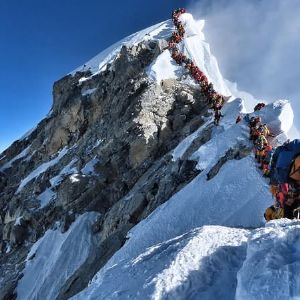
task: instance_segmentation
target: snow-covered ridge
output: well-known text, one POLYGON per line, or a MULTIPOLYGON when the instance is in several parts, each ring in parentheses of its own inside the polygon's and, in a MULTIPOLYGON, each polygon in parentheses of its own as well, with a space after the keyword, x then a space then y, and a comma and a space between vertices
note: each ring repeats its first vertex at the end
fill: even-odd
POLYGON ((148 40, 152 40, 167 39, 170 35, 172 33, 173 25, 171 19, 152 26, 146 29, 142 30, 127 37, 109 47, 81 66, 70 73, 73 74, 79 71, 86 71, 90 70, 94 74, 98 73, 105 68, 107 64, 112 62, 116 57, 120 51, 123 45, 124 46, 130 47, 144 41, 148 40))
MULTIPOLYGON (((191 14, 185 13, 180 18, 186 29, 186 36, 183 42, 179 46, 180 51, 193 61, 206 75, 209 81, 213 83, 217 91, 224 95, 232 95, 221 75, 216 58, 211 53, 209 45, 205 42, 205 38, 202 30, 205 24, 204 20, 195 21, 191 14)), ((152 40, 167 40, 171 37, 174 27, 171 20, 166 21, 150 27, 127 37, 106 49, 89 61, 72 72, 72 74, 78 71, 85 71, 89 70, 94 74, 98 73, 105 69, 106 65, 115 59, 123 46, 131 47, 143 41, 152 40)), ((175 79, 180 80, 186 74, 184 68, 177 65, 172 59, 169 51, 165 50, 152 64, 147 71, 149 78, 159 83, 165 79, 175 79)), ((196 84, 191 78, 187 78, 186 82, 190 84, 196 84)), ((93 91, 83 92, 83 96, 93 91)), ((81 81, 86 80, 83 77, 81 81)))
POLYGON ((233 299, 235 292, 235 276, 241 266, 246 253, 246 244, 249 231, 244 229, 234 229, 218 226, 204 226, 170 240, 165 241, 149 248, 143 253, 135 258, 128 260, 124 260, 108 269, 101 280, 101 288, 94 292, 88 291, 83 297, 74 297, 74 299, 113 299, 226 299, 233 299), (229 258, 226 262, 225 258, 229 258))
POLYGON ((71 299, 201 299, 234 299, 238 300, 251 299, 296 299, 300 298, 299 277, 300 273, 299 268, 300 261, 299 252, 300 246, 299 221, 279 220, 268 224, 264 227, 254 230, 216 226, 205 226, 150 247, 137 257, 123 260, 100 273, 97 282, 101 288, 93 289, 94 284, 83 293, 71 299))

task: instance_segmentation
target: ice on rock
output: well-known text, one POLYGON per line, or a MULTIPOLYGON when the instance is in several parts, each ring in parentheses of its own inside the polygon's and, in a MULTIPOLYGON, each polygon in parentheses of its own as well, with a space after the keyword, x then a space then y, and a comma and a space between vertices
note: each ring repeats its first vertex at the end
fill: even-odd
POLYGON ((30 145, 27 147, 12 159, 8 162, 3 165, 0 169, 1 172, 4 171, 9 168, 12 167, 13 163, 18 160, 26 158, 29 155, 30 151, 31 145, 30 145))
POLYGON ((38 299, 50 300, 55 299, 58 295, 59 291, 62 286, 86 260, 95 248, 91 226, 99 215, 98 213, 90 212, 80 216, 71 226, 67 232, 61 233, 60 229, 52 230, 48 230, 41 239, 38 240, 32 247, 27 257, 26 265, 23 272, 24 276, 21 278, 17 287, 17 299, 25 300, 38 299))
POLYGON ((51 167, 57 164, 60 160, 63 157, 67 154, 68 150, 65 146, 61 151, 59 151, 56 157, 51 160, 40 165, 27 176, 22 180, 16 192, 16 194, 20 193, 25 186, 32 180, 39 176, 40 174, 45 172, 51 167))

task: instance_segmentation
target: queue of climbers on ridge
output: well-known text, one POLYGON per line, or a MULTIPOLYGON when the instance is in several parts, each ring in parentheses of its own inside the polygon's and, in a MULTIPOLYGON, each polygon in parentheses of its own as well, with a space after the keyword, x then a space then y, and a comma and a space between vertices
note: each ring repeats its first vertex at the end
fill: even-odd
MULTIPOLYGON (((287 218, 291 219, 296 218, 300 219, 300 139, 296 139, 292 141, 288 140, 282 145, 275 148, 273 148, 270 141, 270 137, 275 137, 271 134, 267 124, 263 124, 261 117, 257 116, 248 120, 250 129, 250 140, 252 140, 255 148, 255 156, 265 177, 269 177, 270 181, 270 191, 275 201, 273 205, 267 208, 264 214, 266 221, 283 218, 287 218)), ((264 103, 260 103, 254 107, 254 111, 261 110, 265 105, 264 103)), ((242 119, 238 117, 235 123, 237 123, 242 119)))
POLYGON ((196 82, 200 85, 201 91, 207 98, 211 107, 214 111, 214 121, 215 125, 219 125, 219 121, 223 116, 221 110, 223 106, 225 101, 225 97, 215 91, 213 84, 208 82, 208 78, 196 65, 193 61, 178 50, 177 45, 179 43, 183 40, 185 34, 185 30, 183 25, 179 18, 182 14, 186 13, 186 10, 184 8, 180 8, 173 11, 172 15, 172 19, 177 31, 173 33, 168 43, 168 47, 171 53, 172 57, 178 65, 184 65, 196 82))
MULTIPOLYGON (((264 214, 266 221, 285 217, 291 219, 296 218, 300 219, 300 138, 293 141, 287 141, 282 145, 276 148, 271 145, 270 137, 274 137, 270 132, 267 124, 262 123, 262 120, 259 116, 250 118, 247 114, 250 131, 250 140, 252 140, 255 147, 255 157, 260 166, 264 176, 270 178, 270 190, 275 200, 275 204, 267 208, 264 214)), ((172 15, 172 19, 177 31, 173 33, 168 43, 168 47, 172 57, 178 65, 184 65, 196 82, 200 85, 201 91, 206 97, 211 105, 211 107, 214 111, 214 122, 217 126, 222 116, 221 110, 225 101, 225 97, 221 95, 214 90, 213 84, 208 82, 208 78, 196 65, 193 61, 178 50, 177 44, 183 40, 185 33, 185 29, 182 23, 179 19, 182 14, 186 13, 186 9, 180 8, 173 11, 172 15)), ((254 107, 254 111, 257 112, 265 107, 265 103, 261 102, 254 107)), ((242 120, 241 116, 237 116, 236 123, 238 123, 242 120)))
MULTIPOLYGON (((255 157, 260 166, 264 176, 270 178, 270 190, 275 200, 275 204, 267 208, 264 215, 266 220, 268 221, 285 217, 291 219, 295 218, 300 218, 300 138, 293 141, 287 141, 282 145, 276 148, 271 145, 270 137, 275 137, 271 134, 267 124, 262 123, 261 117, 257 116, 247 120, 250 128, 250 140, 252 140, 255 147, 255 157)), ((172 15, 172 19, 177 31, 173 33, 169 41, 168 46, 172 57, 178 65, 184 65, 196 82, 200 85, 201 91, 206 97, 211 105, 211 107, 214 111, 214 122, 217 126, 222 116, 221 110, 226 98, 218 93, 214 90, 213 84, 208 82, 208 78, 196 65, 193 61, 178 50, 177 45, 183 40, 185 33, 185 29, 182 23, 179 19, 182 14, 186 13, 186 9, 180 8, 173 11, 172 15)), ((261 102, 254 107, 254 111, 257 112, 265 107, 265 103, 261 102)), ((243 119, 239 115, 235 122, 238 123, 243 119)))

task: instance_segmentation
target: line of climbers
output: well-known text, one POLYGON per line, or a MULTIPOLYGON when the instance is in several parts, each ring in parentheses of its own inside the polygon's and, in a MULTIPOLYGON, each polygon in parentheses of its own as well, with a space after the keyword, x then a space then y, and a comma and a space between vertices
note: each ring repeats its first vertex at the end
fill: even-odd
MULTIPOLYGON (((291 219, 296 218, 300 219, 300 139, 296 139, 292 141, 288 140, 282 145, 275 148, 273 148, 268 138, 273 136, 265 123, 264 125, 260 117, 252 117, 249 121, 248 119, 250 130, 250 138, 253 142, 255 147, 255 157, 260 165, 264 176, 270 178, 270 190, 276 202, 271 206, 267 208, 264 214, 266 221, 282 218, 287 218, 291 219)), ((254 108, 255 112, 261 109, 266 105, 264 103, 260 103, 254 108)), ((236 121, 237 123, 242 119, 238 117, 236 121)))
POLYGON ((214 111, 214 121, 215 125, 218 125, 221 117, 223 117, 221 110, 223 106, 225 101, 225 97, 215 91, 213 84, 208 82, 208 78, 196 65, 193 61, 180 52, 176 45, 183 40, 185 34, 185 30, 183 25, 179 18, 182 14, 186 13, 186 9, 180 8, 173 11, 172 15, 172 19, 177 31, 173 33, 168 43, 168 47, 171 53, 172 57, 178 65, 183 65, 188 70, 190 74, 195 80, 200 85, 201 91, 206 97, 211 105, 211 107, 214 111))
MULTIPOLYGON (((267 221, 284 217, 291 219, 295 217, 300 218, 300 140, 298 139, 291 142, 289 140, 282 145, 274 149, 269 141, 268 137, 274 137, 270 132, 266 124, 263 124, 260 117, 253 117, 248 119, 250 130, 250 138, 253 142, 255 147, 255 156, 262 170, 264 176, 270 178, 270 189, 272 194, 275 199, 275 204, 267 208, 264 215, 267 221)), ((194 62, 178 50, 177 46, 183 39, 185 34, 185 30, 183 25, 179 19, 182 14, 186 13, 185 9, 181 8, 173 11, 172 15, 172 19, 177 31, 173 33, 169 41, 168 46, 172 57, 178 65, 184 65, 191 75, 200 86, 202 93, 206 96, 214 111, 215 125, 218 125, 221 117, 223 116, 221 112, 222 107, 225 101, 225 97, 221 95, 214 90, 213 84, 208 82, 206 75, 198 68, 194 62)), ((254 111, 258 111, 265 107, 265 104, 261 102, 254 107, 254 111)), ((240 122, 242 118, 238 116, 236 123, 240 122)))

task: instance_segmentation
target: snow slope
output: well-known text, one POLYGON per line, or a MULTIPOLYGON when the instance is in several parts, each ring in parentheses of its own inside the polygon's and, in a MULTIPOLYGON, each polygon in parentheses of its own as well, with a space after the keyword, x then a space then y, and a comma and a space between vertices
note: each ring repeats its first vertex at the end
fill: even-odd
POLYGON ((91 226, 96 220, 98 213, 87 213, 78 217, 66 233, 61 233, 60 229, 52 230, 48 230, 42 238, 35 243, 27 257, 27 261, 23 276, 18 285, 17 290, 17 299, 26 300, 36 300, 40 299, 49 300, 55 299, 58 295, 59 290, 64 282, 73 275, 76 270, 81 266, 90 255, 94 245, 94 238, 91 230, 91 226))
POLYGON ((300 222, 283 219, 271 222, 264 227, 254 230, 216 226, 204 226, 191 231, 185 234, 150 247, 137 257, 124 259, 99 273, 95 281, 101 286, 97 289, 90 288, 71 299, 201 299, 232 299, 241 300, 274 299, 278 300, 299 299, 300 295, 299 277, 300 273, 300 222))
POLYGON ((300 299, 300 224, 299 220, 292 221, 284 219, 283 220, 273 221, 267 224, 265 228, 258 229, 254 232, 249 240, 247 250, 247 256, 243 265, 238 274, 238 282, 236 294, 236 299, 241 300, 274 299, 282 300, 295 299, 300 299))
POLYGON ((92 293, 87 293, 79 299, 103 299, 109 300, 114 299, 225 299, 232 299, 235 293, 236 281, 236 273, 240 268, 246 255, 246 244, 249 230, 227 228, 219 226, 205 226, 202 228, 196 229, 188 233, 148 248, 145 252, 133 259, 124 260, 108 269, 101 277, 101 287, 92 293))
MULTIPOLYGON (((236 99, 226 105, 227 113, 221 122, 220 127, 214 129, 212 138, 193 153, 190 158, 198 161, 198 168, 203 171, 190 183, 157 209, 147 218, 134 227, 129 233, 127 242, 110 260, 102 270, 96 275, 88 288, 73 299, 127 299, 128 295, 141 299, 195 299, 189 293, 194 296, 200 294, 198 290, 193 294, 193 270, 183 264, 170 273, 166 268, 165 257, 171 255, 166 250, 177 239, 181 240, 182 235, 192 235, 195 229, 205 225, 220 225, 229 227, 248 228, 263 226, 264 222, 263 215, 264 209, 273 203, 268 184, 257 167, 254 159, 251 155, 239 160, 233 160, 226 162, 214 178, 207 180, 207 174, 222 156, 230 149, 234 149, 241 145, 250 146, 248 137, 249 133, 247 125, 245 121, 235 125, 235 116, 243 109, 241 99, 236 99), (145 275, 139 273, 141 283, 135 286, 134 283, 137 279, 134 275, 136 271, 134 262, 140 257, 146 257, 157 248, 158 253, 155 257, 156 261, 143 267, 145 275), (132 287, 125 289, 122 285, 109 283, 109 278, 115 278, 117 272, 130 274, 126 281, 132 282, 132 287), (192 289, 186 289, 186 293, 180 295, 172 294, 174 290, 180 289, 187 284, 192 289), (161 282, 159 292, 153 287, 155 282, 161 282), (113 287, 120 287, 120 292, 113 293, 113 287), (192 278, 188 283, 182 283, 187 276, 192 278), (178 282, 172 274, 177 273, 178 282), (144 284, 143 291, 139 288, 142 283, 144 284), (162 279, 163 274, 169 274, 162 279)), ((284 122, 280 122, 283 116, 290 113, 290 105, 286 102, 280 101, 267 107, 261 113, 267 120, 273 124, 273 129, 279 132, 288 127, 284 122)), ((181 151, 174 151, 173 159, 178 159, 184 151, 197 135, 193 134, 176 147, 181 151)), ((184 254, 184 261, 198 255, 202 248, 206 246, 207 240, 197 246, 197 250, 192 248, 184 254)), ((212 299, 212 293, 219 289, 215 289, 206 281, 203 285, 203 290, 209 290, 202 299, 212 299)), ((230 256, 219 260, 219 264, 227 264, 236 271, 235 263, 241 266, 241 261, 230 262, 230 256)), ((215 231, 210 237, 213 244, 221 241, 218 235, 215 231)), ((232 290, 228 291, 228 299, 233 299, 235 286, 232 286, 232 290)), ((236 229, 232 228, 219 229, 227 231, 233 235, 236 229)), ((229 240, 234 243, 244 240, 240 236, 236 239, 229 240)), ((169 262, 172 266, 176 263, 174 256, 169 262)), ((206 273, 205 269, 200 269, 195 272, 206 273)), ((221 274, 220 285, 224 284, 224 279, 221 274)), ((229 248, 233 245, 226 242, 224 246, 229 248)), ((240 253, 239 260, 243 259, 243 249, 240 253)), ((180 255, 175 248, 176 255, 180 255)), ((234 281, 230 281, 232 285, 234 281)))

